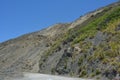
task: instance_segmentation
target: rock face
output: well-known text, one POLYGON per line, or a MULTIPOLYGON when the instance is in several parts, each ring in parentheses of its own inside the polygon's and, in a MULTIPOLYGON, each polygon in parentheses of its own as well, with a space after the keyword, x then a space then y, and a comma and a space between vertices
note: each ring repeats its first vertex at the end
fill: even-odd
POLYGON ((0 44, 0 76, 6 75, 5 76, 12 73, 21 72, 38 72, 39 70, 39 62, 40 58, 44 51, 45 51, 51 47, 51 46, 54 42, 54 41, 57 37, 65 32, 66 29, 67 31, 67 26, 71 25, 69 24, 57 24, 52 27, 45 29, 41 31, 36 32, 24 35, 15 39, 11 40, 5 42, 0 44), (66 28, 65 30, 63 29, 66 28))
POLYGON ((118 2, 89 13, 84 16, 81 17, 75 21, 71 23, 59 24, 54 25, 43 30, 32 33, 27 34, 11 40, 1 43, 0 44, 0 76, 1 80, 3 80, 3 78, 7 76, 11 76, 12 73, 25 72, 36 72, 48 74, 63 75, 63 76, 84 77, 94 77, 98 79, 102 79, 105 80, 105 78, 110 79, 114 78, 117 74, 120 74, 120 2, 118 2))

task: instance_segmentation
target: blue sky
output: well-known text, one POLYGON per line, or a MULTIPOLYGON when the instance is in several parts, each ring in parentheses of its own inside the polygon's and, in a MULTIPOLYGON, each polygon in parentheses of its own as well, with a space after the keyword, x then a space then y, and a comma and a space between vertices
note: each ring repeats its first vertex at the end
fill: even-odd
POLYGON ((98 8, 109 4, 118 1, 116 0, 0 0, 0 42, 7 41, 5 40, 11 39, 17 37, 26 33, 37 31, 52 25, 58 23, 72 22, 73 21, 82 15, 90 11, 92 11, 98 8))

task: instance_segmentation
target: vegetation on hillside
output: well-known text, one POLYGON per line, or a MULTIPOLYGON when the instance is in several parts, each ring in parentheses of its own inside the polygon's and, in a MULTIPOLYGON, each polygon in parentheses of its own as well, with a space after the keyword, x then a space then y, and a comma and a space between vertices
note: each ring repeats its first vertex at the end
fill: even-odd
MULTIPOLYGON (((59 70, 55 67, 56 68, 52 68, 52 72, 56 72, 60 75, 63 69, 63 73, 69 74, 74 76, 75 75, 79 75, 79 77, 93 77, 97 76, 99 79, 99 76, 104 76, 109 78, 110 79, 111 79, 117 75, 115 74, 120 74, 120 6, 116 6, 118 7, 106 7, 102 12, 95 15, 93 15, 87 20, 83 23, 79 25, 65 33, 58 38, 52 46, 45 54, 43 57, 44 59, 42 60, 41 58, 40 63, 40 68, 44 62, 45 61, 46 61, 49 56, 58 52, 64 48, 64 45, 70 45, 71 50, 71 56, 62 56, 60 63, 57 64, 64 64, 66 65, 62 65, 63 68, 59 70), (69 62, 71 65, 75 63, 76 61, 78 66, 77 70, 79 72, 75 72, 72 68, 70 70, 68 67, 69 62), (79 47, 80 51, 75 51, 76 45, 79 47), (66 70, 69 72, 64 72, 66 70), (68 60, 72 60, 71 62, 68 60), (98 41, 98 42, 95 41, 99 40, 98 41), (73 49, 75 50, 72 50, 73 49)), ((67 52, 65 51, 64 51, 65 53, 67 52)), ((62 67, 61 66, 57 66, 60 67, 62 67)))

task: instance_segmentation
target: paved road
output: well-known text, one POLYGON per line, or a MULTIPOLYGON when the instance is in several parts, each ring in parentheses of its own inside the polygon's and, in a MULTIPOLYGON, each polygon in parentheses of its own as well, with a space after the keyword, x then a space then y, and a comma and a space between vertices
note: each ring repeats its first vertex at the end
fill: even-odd
POLYGON ((11 80, 94 80, 92 79, 87 79, 75 78, 71 78, 58 76, 48 75, 43 74, 31 73, 24 73, 24 78, 14 79, 11 80))

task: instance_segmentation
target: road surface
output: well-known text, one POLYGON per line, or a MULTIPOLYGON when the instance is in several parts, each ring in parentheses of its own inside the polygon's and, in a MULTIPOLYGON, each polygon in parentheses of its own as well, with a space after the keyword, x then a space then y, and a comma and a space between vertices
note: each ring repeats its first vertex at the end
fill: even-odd
MULTIPOLYGON (((23 73, 23 76, 25 77, 19 78, 15 78, 10 80, 93 80, 94 79, 88 79, 74 78, 64 77, 58 76, 48 75, 44 74, 30 73, 23 73)), ((11 79, 9 77, 9 80, 11 79)))

